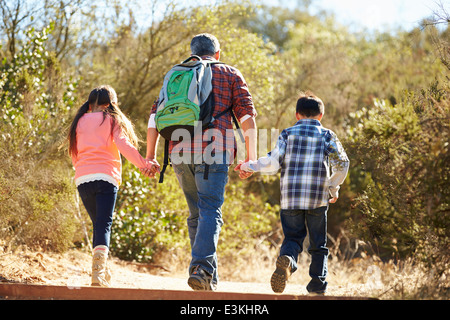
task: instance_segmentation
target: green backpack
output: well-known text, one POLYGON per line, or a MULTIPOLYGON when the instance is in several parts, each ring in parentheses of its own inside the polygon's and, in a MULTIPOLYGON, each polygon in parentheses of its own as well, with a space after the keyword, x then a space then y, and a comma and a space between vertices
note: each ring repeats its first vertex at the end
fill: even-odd
MULTIPOLYGON (((203 60, 197 56, 192 56, 180 64, 176 65, 166 74, 162 88, 160 92, 155 119, 156 125, 156 129, 165 140, 165 148, 164 165, 160 177, 160 182, 162 182, 164 173, 169 163, 168 150, 169 141, 171 141, 173 132, 178 129, 186 129, 193 137, 196 128, 201 124, 203 130, 214 127, 213 121, 229 112, 243 140, 236 117, 230 108, 218 114, 213 117, 214 109, 214 96, 212 88, 212 73, 211 66, 215 64, 224 64, 217 61, 211 61, 203 60)), ((207 178, 207 170, 204 177, 207 178)))
POLYGON ((192 135, 200 120, 201 121, 203 129, 207 128, 213 120, 212 116, 214 105, 211 80, 212 76, 211 65, 221 63, 203 60, 200 57, 192 56, 182 63, 174 66, 165 76, 163 86, 160 93, 155 119, 157 129, 161 136, 170 142, 172 139, 172 133, 178 129, 187 129, 192 135))

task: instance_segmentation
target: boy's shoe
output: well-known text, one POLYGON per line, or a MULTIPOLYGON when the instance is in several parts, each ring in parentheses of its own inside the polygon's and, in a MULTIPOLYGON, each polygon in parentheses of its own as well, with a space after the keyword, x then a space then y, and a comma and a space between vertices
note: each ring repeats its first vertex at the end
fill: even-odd
POLYGON ((193 269, 191 274, 188 280, 188 284, 193 290, 198 291, 212 291, 216 290, 215 285, 211 285, 212 277, 209 273, 204 270, 199 266, 195 266, 193 269))
POLYGON ((276 293, 282 293, 284 290, 289 277, 291 274, 291 261, 290 257, 283 255, 285 256, 279 256, 276 262, 276 269, 273 274, 271 278, 271 284, 272 290, 276 293))

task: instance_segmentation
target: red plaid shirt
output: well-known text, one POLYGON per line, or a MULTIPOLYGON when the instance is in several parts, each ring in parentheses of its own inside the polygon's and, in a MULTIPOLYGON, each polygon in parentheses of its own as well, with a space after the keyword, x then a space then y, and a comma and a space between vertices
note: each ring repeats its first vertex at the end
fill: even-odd
MULTIPOLYGON (((217 115, 231 107, 237 119, 239 120, 246 116, 256 117, 257 113, 250 93, 246 82, 240 71, 234 67, 223 64, 214 64, 212 67, 212 84, 215 102, 213 117, 217 115)), ((203 130, 203 137, 196 135, 188 145, 186 142, 177 142, 171 141, 169 145, 169 153, 182 151, 188 153, 203 153, 208 146, 209 153, 212 149, 216 152, 230 151, 233 160, 236 154, 237 146, 233 129, 231 112, 228 112, 214 121, 214 128, 203 130), (212 145, 210 137, 214 137, 212 145)), ((156 101, 152 108, 151 114, 155 114, 157 109, 158 101, 156 101)), ((205 56, 201 58, 205 60, 213 60, 213 58, 205 56)))

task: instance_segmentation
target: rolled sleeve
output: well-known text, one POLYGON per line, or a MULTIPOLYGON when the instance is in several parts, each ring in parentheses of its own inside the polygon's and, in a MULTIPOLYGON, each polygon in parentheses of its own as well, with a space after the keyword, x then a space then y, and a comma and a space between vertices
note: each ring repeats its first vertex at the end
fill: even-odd
POLYGON ((152 113, 150 116, 148 124, 148 129, 152 128, 156 128, 156 122, 155 120, 156 114, 152 113))
POLYGON ((158 102, 159 104, 159 99, 157 99, 152 106, 150 115, 148 124, 148 128, 156 128, 156 124, 155 120, 157 108, 158 102))
POLYGON ((339 192, 340 186, 345 180, 348 174, 350 162, 346 153, 341 143, 337 137, 333 132, 328 149, 329 149, 330 153, 329 157, 331 168, 331 176, 329 180, 329 189, 331 197, 335 198, 339 197, 339 192))

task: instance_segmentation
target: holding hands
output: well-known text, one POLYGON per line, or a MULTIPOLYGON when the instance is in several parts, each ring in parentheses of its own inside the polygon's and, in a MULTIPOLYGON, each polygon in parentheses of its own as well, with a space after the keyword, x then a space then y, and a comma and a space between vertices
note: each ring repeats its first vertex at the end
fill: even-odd
POLYGON ((155 178, 156 174, 159 173, 160 173, 160 166, 157 160, 155 159, 146 159, 147 166, 143 168, 140 168, 140 172, 145 176, 151 178, 155 178))
POLYGON ((253 171, 248 170, 247 171, 248 167, 244 161, 240 160, 238 165, 234 168, 234 171, 239 171, 239 177, 242 179, 247 179, 251 176, 253 175, 253 171))
MULTIPOLYGON (((151 178, 155 178, 157 173, 160 173, 161 170, 160 165, 156 159, 146 159, 146 167, 140 168, 140 172, 145 176, 151 178)), ((251 176, 252 176, 254 172, 250 170, 244 161, 240 160, 238 165, 234 168, 234 171, 239 172, 239 177, 242 179, 247 179, 251 176)))

